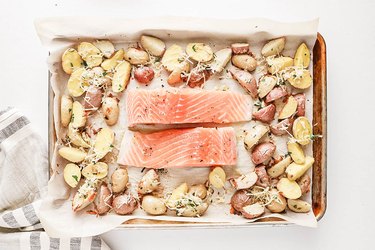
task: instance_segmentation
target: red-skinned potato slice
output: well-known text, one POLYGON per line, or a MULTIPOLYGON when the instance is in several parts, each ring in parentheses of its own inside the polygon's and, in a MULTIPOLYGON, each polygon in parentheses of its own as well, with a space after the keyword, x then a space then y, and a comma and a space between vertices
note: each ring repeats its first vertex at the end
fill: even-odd
POLYGON ((238 68, 233 67, 229 69, 229 71, 233 77, 233 78, 237 80, 244 89, 250 94, 252 98, 257 98, 258 92, 258 88, 256 80, 251 73, 247 72, 248 71, 238 69, 238 68))
POLYGON ((274 118, 276 110, 276 108, 274 104, 271 104, 253 113, 253 118, 256 120, 266 123, 270 123, 274 118))
POLYGON ((257 165, 268 161, 272 156, 274 153, 276 149, 276 147, 273 143, 267 142, 263 142, 265 143, 258 144, 253 150, 251 154, 251 158, 253 163, 257 165))
POLYGON ((260 166, 255 168, 255 173, 257 174, 258 178, 256 184, 256 185, 264 187, 268 187, 270 184, 270 178, 267 173, 266 169, 264 165, 260 166))
POLYGON ((275 88, 268 93, 266 97, 265 102, 268 103, 272 102, 287 95, 288 93, 285 87, 284 86, 280 86, 275 88))
POLYGON ((271 133, 275 135, 281 136, 287 134, 287 131, 290 131, 293 123, 294 118, 289 118, 282 120, 282 121, 275 125, 271 125, 270 128, 271 133))
POLYGON ((235 43, 231 45, 231 47, 233 54, 237 54, 235 55, 242 54, 247 54, 249 51, 249 44, 247 43, 235 43))
POLYGON ((143 66, 136 68, 134 72, 134 77, 139 83, 143 84, 147 84, 151 82, 154 77, 154 70, 151 68, 146 66, 143 66))
POLYGON ((296 99, 298 107, 297 105, 297 111, 296 115, 299 117, 300 116, 304 116, 305 114, 305 106, 306 98, 304 93, 302 93, 294 95, 295 100, 296 99))

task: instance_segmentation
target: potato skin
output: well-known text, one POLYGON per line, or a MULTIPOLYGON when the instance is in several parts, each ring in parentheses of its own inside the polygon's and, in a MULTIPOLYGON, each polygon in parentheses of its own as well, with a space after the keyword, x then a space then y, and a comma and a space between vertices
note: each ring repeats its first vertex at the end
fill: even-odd
POLYGON ((145 66, 141 66, 143 67, 138 67, 134 72, 134 77, 139 83, 143 84, 147 84, 151 82, 154 77, 154 71, 152 68, 145 66))
POLYGON ((277 124, 273 125, 270 125, 270 130, 272 134, 280 136, 287 134, 287 131, 291 132, 291 128, 294 120, 293 118, 288 118, 283 120, 277 124))
POLYGON ((311 205, 305 201, 297 199, 288 199, 287 204, 288 202, 288 208, 292 211, 298 213, 306 213, 310 211, 311 207, 311 205))
POLYGON ((66 95, 63 95, 61 98, 61 104, 60 108, 61 118, 61 122, 64 127, 67 127, 70 122, 72 114, 73 101, 71 97, 66 95))
POLYGON ((275 194, 277 194, 278 198, 279 199, 281 203, 278 202, 274 200, 270 204, 266 206, 267 209, 274 213, 279 213, 285 210, 287 206, 287 200, 279 193, 278 193, 277 189, 272 189, 271 192, 275 194))
POLYGON ((307 174, 305 174, 297 180, 297 182, 301 189, 302 194, 305 194, 310 192, 311 180, 310 176, 307 174))
POLYGON ((233 208, 238 212, 241 212, 243 207, 249 205, 253 203, 253 199, 248 195, 247 196, 247 191, 242 189, 235 192, 232 197, 230 203, 233 208))
POLYGON ((247 206, 245 206, 242 210, 242 214, 244 218, 249 219, 253 219, 259 217, 265 212, 265 208, 258 202, 255 203, 247 206))
POLYGON ((149 57, 148 53, 142 50, 135 48, 129 48, 126 52, 124 58, 129 62, 134 65, 141 65, 139 64, 145 65, 148 61, 149 63, 149 57))
POLYGON ((189 87, 193 88, 198 86, 199 87, 206 81, 209 79, 210 75, 209 71, 206 70, 200 71, 195 68, 192 70, 189 78, 187 78, 187 82, 189 86, 189 87))
POLYGON ((105 121, 107 125, 111 126, 117 123, 119 116, 119 106, 117 98, 113 97, 105 97, 103 101, 103 103, 102 108, 105 121))
POLYGON ((271 104, 253 113, 253 118, 256 120, 266 123, 270 123, 274 118, 276 110, 276 106, 273 104, 271 104))
POLYGON ((202 199, 202 200, 206 198, 207 196, 207 188, 202 184, 199 184, 191 186, 188 193, 198 197, 202 199))
POLYGON ((267 161, 271 158, 274 153, 276 149, 276 147, 273 143, 267 142, 263 142, 265 143, 258 144, 253 150, 251 154, 251 158, 253 163, 257 165, 263 163, 267 161))
POLYGON ((167 210, 167 209, 163 201, 159 198, 155 197, 151 195, 147 195, 143 197, 142 202, 142 207, 145 212, 152 215, 160 215, 164 214, 167 210))
POLYGON ((102 103, 102 101, 103 91, 99 88, 95 86, 91 85, 87 90, 85 96, 83 105, 85 109, 99 109, 102 103))
POLYGON ((257 174, 258 178, 256 184, 257 185, 259 186, 266 187, 270 186, 270 178, 267 173, 266 169, 264 165, 260 166, 255 168, 255 173, 257 174))
POLYGON ((306 97, 304 93, 302 93, 294 95, 295 100, 296 99, 298 107, 297 105, 297 111, 296 115, 299 117, 300 116, 304 116, 305 114, 305 107, 306 97))
POLYGON ((232 64, 239 68, 250 72, 255 70, 257 66, 257 62, 255 58, 249 55, 236 55, 232 56, 232 64))
POLYGON ((95 204, 97 213, 100 215, 106 214, 110 209, 110 207, 113 201, 112 193, 105 182, 100 187, 96 198, 97 202, 95 204))
POLYGON ((234 79, 236 79, 245 90, 249 93, 252 98, 257 98, 258 94, 258 89, 257 82, 254 76, 250 73, 244 70, 241 70, 235 67, 233 67, 229 69, 229 71, 234 79))
POLYGON ((125 215, 132 214, 134 210, 138 207, 138 203, 136 199, 132 196, 128 194, 124 194, 115 197, 112 204, 113 209, 115 212, 116 213, 120 215, 125 215))
POLYGON ((112 183, 112 191, 115 193, 119 193, 124 191, 128 182, 128 173, 126 169, 122 168, 117 168, 113 173, 111 177, 112 183))
POLYGON ((284 86, 280 86, 273 89, 267 94, 265 101, 267 103, 269 103, 286 96, 289 94, 284 86))
POLYGON ((249 44, 247 43, 235 43, 231 45, 231 47, 233 54, 237 55, 242 54, 247 54, 249 51, 249 44))

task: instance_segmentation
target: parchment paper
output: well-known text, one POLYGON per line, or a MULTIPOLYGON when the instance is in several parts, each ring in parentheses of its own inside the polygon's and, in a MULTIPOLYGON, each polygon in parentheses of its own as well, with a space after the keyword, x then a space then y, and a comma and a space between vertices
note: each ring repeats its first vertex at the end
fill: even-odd
MULTIPOLYGON (((109 39, 115 44, 116 48, 127 48, 136 44, 142 34, 154 35, 164 40, 168 46, 172 43, 184 45, 188 42, 200 41, 212 44, 214 52, 228 46, 233 42, 249 42, 252 52, 259 58, 261 48, 267 40, 285 35, 288 39, 282 55, 293 56, 296 49, 301 42, 305 42, 311 51, 316 39, 318 20, 298 23, 281 23, 263 19, 222 20, 174 17, 168 17, 131 20, 114 18, 62 17, 37 20, 35 24, 40 38, 43 44, 49 51, 48 64, 51 75, 51 84, 55 97, 53 102, 55 131, 58 139, 55 148, 55 153, 51 161, 52 174, 48 187, 48 195, 43 201, 40 212, 39 217, 47 233, 52 237, 90 236, 100 234, 110 230, 120 225, 125 221, 135 218, 157 220, 228 223, 233 224, 258 223, 230 214, 229 200, 234 191, 227 182, 224 203, 216 204, 211 204, 204 216, 197 218, 176 217, 172 212, 164 216, 148 216, 141 209, 137 209, 133 215, 127 216, 121 216, 111 213, 101 217, 97 217, 86 213, 87 209, 77 213, 73 212, 71 208, 71 195, 77 190, 71 190, 64 182, 62 173, 64 167, 67 162, 56 154, 61 137, 65 134, 65 129, 60 126, 59 107, 62 94, 67 93, 66 86, 68 75, 63 72, 61 66, 61 56, 67 47, 75 46, 81 41, 92 41, 96 39, 109 39)), ((190 184, 203 183, 207 180, 209 168, 184 168, 182 169, 170 169, 160 175, 165 194, 183 182, 190 184)), ((243 147, 243 130, 250 126, 254 121, 236 126, 238 146, 238 160, 237 171, 232 167, 224 167, 228 177, 252 171, 254 167, 249 154, 243 147)), ((271 217, 277 217, 299 225, 312 227, 316 227, 316 220, 312 211, 302 214, 287 211, 282 214, 266 214, 260 218, 271 217)), ((238 83, 223 73, 220 80, 218 76, 212 78, 205 84, 204 89, 218 89, 227 88, 231 91, 245 93, 238 83)), ((125 133, 133 133, 127 130, 125 112, 126 89, 124 94, 120 95, 120 118, 117 124, 111 127, 116 133, 115 148, 120 148, 121 141, 125 133)), ((128 167, 131 185, 129 191, 135 194, 138 181, 143 174, 140 168, 128 167)), ((287 153, 286 144, 287 136, 282 137, 273 137, 277 146, 277 154, 283 155, 287 153)), ((167 87, 166 78, 166 73, 162 72, 160 77, 156 79, 146 88, 151 89, 167 87)), ((312 87, 306 93, 306 115, 311 121, 312 117, 312 87)), ((99 113, 92 120, 99 125, 106 126, 99 113)), ((132 79, 127 89, 143 88, 132 79)), ((307 155, 312 155, 311 145, 304 150, 307 155)), ((117 165, 113 162, 110 166, 110 175, 117 165)), ((311 193, 302 198, 311 202, 311 193)), ((255 73, 257 80, 261 73, 258 69, 255 73)), ((220 197, 216 192, 213 198, 220 197)))

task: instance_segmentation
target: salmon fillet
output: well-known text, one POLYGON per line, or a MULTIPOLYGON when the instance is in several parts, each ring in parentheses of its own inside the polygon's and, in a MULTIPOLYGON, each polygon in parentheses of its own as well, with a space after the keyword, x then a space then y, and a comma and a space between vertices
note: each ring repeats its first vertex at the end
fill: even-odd
POLYGON ((169 90, 161 89, 155 90, 131 90, 127 92, 126 109, 128 124, 130 128, 149 124, 156 125, 164 125, 199 124, 200 126, 205 123, 216 124, 220 124, 241 122, 250 121, 252 117, 252 107, 253 103, 252 98, 248 95, 223 91, 203 90, 181 89, 171 89, 169 90))
POLYGON ((200 167, 220 165, 235 165, 237 160, 236 142, 236 138, 234 129, 230 127, 222 128, 203 128, 181 129, 174 129, 151 133, 134 132, 129 136, 124 136, 118 158, 118 163, 123 165, 139 167, 154 168, 183 167, 200 167))

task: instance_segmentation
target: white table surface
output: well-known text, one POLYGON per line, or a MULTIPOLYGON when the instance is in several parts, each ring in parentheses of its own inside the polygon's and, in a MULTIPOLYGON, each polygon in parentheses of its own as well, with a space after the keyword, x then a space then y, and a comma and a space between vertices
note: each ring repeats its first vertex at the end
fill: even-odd
POLYGON ((217 229, 205 230, 116 230, 103 235, 106 242, 114 249, 274 249, 278 247, 293 249, 373 249, 375 215, 368 215, 375 210, 374 180, 375 170, 375 137, 373 132, 375 121, 375 107, 373 91, 375 91, 374 71, 375 57, 375 1, 328 1, 244 1, 231 0, 227 1, 149 1, 135 0, 131 1, 101 0, 58 0, 40 1, 0 0, 0 56, 0 108, 7 105, 16 106, 29 117, 37 130, 47 142, 47 72, 45 61, 48 53, 42 48, 34 30, 33 19, 41 16, 74 15, 96 15, 100 16, 111 15, 129 17, 160 15, 177 15, 226 18, 265 17, 285 21, 306 20, 315 17, 320 17, 320 31, 326 39, 328 52, 328 210, 316 229, 297 227, 258 228, 221 230, 217 229))

